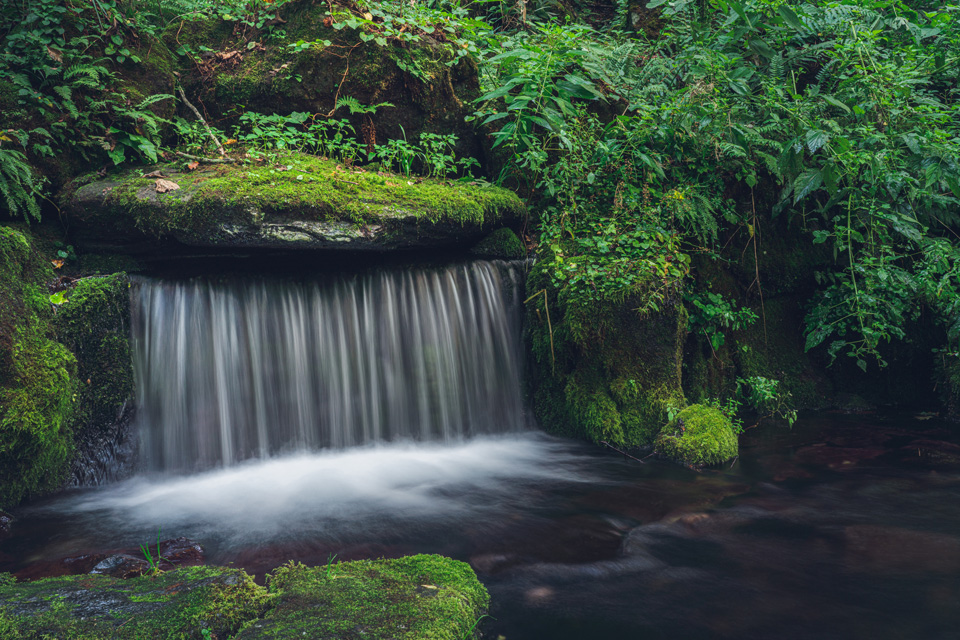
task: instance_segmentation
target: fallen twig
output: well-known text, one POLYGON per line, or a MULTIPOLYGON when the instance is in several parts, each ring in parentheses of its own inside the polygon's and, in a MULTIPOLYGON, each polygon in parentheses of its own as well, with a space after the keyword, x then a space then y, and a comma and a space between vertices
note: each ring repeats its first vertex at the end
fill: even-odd
POLYGON ((210 137, 216 145, 221 156, 227 156, 222 146, 209 126, 205 121, 199 112, 193 104, 189 102, 181 85, 177 84, 177 88, 183 101, 194 113, 200 122, 202 123, 210 137))
POLYGON ((626 457, 641 463, 645 464, 644 460, 635 457, 611 445, 605 441, 601 441, 600 443, 617 452, 626 457))
POLYGON ((184 158, 203 163, 215 164, 232 163, 240 163, 243 161, 228 157, 218 158, 207 158, 193 155, 174 150, 173 153, 184 158))

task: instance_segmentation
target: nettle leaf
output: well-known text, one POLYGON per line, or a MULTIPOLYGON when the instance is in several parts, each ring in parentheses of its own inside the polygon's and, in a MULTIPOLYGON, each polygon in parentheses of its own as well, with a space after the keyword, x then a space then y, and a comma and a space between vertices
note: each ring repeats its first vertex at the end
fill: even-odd
POLYGON ((918 137, 916 133, 908 133, 901 136, 901 138, 911 152, 917 155, 921 155, 921 150, 918 137))
POLYGON ((821 171, 815 168, 812 168, 805 171, 798 176, 794 182, 793 186, 794 190, 794 204, 796 204, 802 199, 822 186, 823 182, 823 177, 821 171))
POLYGON ((811 154, 815 153, 827 143, 830 137, 828 133, 813 129, 806 131, 805 138, 806 145, 811 154))

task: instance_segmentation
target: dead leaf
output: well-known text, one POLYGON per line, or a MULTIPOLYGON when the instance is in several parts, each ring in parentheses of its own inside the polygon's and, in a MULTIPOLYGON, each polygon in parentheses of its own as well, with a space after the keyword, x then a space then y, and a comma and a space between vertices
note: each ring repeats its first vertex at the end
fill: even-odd
POLYGON ((168 176, 164 175, 161 170, 156 170, 143 175, 142 178, 168 178, 168 176))
POLYGON ((230 139, 226 140, 224 144, 227 145, 229 145, 236 144, 238 140, 230 138, 232 139, 230 139))
POLYGON ((55 269, 59 269, 63 267, 65 263, 65 260, 61 259, 55 259, 51 261, 55 269))
POLYGON ((187 166, 188 170, 192 171, 196 169, 201 165, 198 161, 194 161, 187 164, 187 166))
POLYGON ((156 180, 155 188, 158 193, 164 193, 175 190, 179 190, 180 186, 176 183, 169 180, 163 179, 156 180))
POLYGON ((63 62, 62 54, 48 46, 47 51, 49 57, 59 64, 63 62))

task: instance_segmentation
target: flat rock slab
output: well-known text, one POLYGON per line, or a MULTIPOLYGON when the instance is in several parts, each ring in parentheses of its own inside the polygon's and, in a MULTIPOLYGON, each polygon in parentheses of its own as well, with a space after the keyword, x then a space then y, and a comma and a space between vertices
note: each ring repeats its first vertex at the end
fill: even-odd
POLYGON ((119 250, 150 253, 166 240, 188 247, 212 249, 368 250, 437 249, 470 245, 494 229, 514 222, 525 214, 524 204, 514 193, 485 183, 444 181, 350 168, 318 157, 294 153, 270 163, 204 165, 194 171, 180 171, 176 165, 140 168, 75 186, 66 204, 76 244, 89 251, 119 250))
POLYGON ((189 567, 122 580, 108 575, 76 575, 12 584, 0 578, 0 639, 19 640, 53 637, 63 640, 100 639, 201 639, 205 638, 347 640, 450 640, 474 637, 478 621, 484 616, 490 598, 469 565, 436 555, 422 555, 386 560, 364 560, 313 567, 291 563, 278 568, 268 579, 268 589, 258 585, 242 570, 220 567, 189 567))

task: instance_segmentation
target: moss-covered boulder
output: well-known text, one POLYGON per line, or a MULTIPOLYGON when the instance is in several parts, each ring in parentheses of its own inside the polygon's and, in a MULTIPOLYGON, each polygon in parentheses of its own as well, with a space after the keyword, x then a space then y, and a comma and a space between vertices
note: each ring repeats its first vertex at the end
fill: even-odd
POLYGON ((220 16, 187 16, 170 24, 164 36, 169 48, 180 53, 180 71, 185 90, 204 106, 212 120, 222 122, 237 112, 236 104, 250 111, 287 114, 296 111, 349 118, 367 146, 391 139, 405 139, 416 144, 421 133, 455 134, 458 138, 457 155, 481 158, 482 150, 478 135, 465 118, 473 113, 473 103, 480 95, 478 65, 451 33, 458 28, 454 20, 428 19, 429 12, 420 14, 420 22, 406 23, 409 14, 386 25, 382 16, 372 16, 355 3, 337 0, 319 3, 311 0, 296 0, 285 4, 261 30, 243 27, 220 16), (337 101, 346 97, 367 106, 391 103, 371 113, 353 114, 345 108, 335 111, 337 101))
POLYGON ((715 407, 695 404, 688 407, 675 416, 656 439, 655 451, 661 456, 687 466, 698 467, 719 464, 738 456, 738 439, 729 419, 715 407))
POLYGON ((523 259, 526 254, 526 249, 517 235, 512 229, 506 227, 493 231, 470 249, 471 254, 481 257, 507 259, 523 259))
POLYGON ((517 219, 525 212, 523 202, 512 192, 485 184, 456 183, 346 168, 335 162, 301 153, 283 157, 279 165, 219 165, 181 174, 174 166, 129 170, 110 179, 91 182, 76 189, 68 205, 77 245, 89 249, 141 249, 152 250, 157 239, 173 239, 186 246, 233 248, 390 250, 399 249, 469 246, 492 228, 517 219), (164 193, 157 192, 157 177, 142 177, 157 170, 180 188, 164 193))
POLYGON ((484 615, 490 597, 467 564, 438 556, 420 555, 390 560, 366 560, 312 567, 292 563, 279 568, 269 578, 269 590, 259 586, 242 570, 219 567, 190 567, 123 580, 102 575, 76 575, 22 583, 0 580, 0 638, 7 640, 100 640, 107 638, 146 640, 198 640, 214 638, 289 640, 457 640, 474 637, 478 620, 484 615))
POLYGON ((269 582, 270 592, 277 598, 274 609, 264 618, 249 624, 236 640, 272 640, 309 638, 319 640, 349 639, 416 640, 457 640, 474 637, 478 619, 485 613, 489 600, 488 593, 467 564, 434 555, 420 555, 389 560, 357 561, 321 567, 309 567, 299 564, 289 564, 273 572, 269 582))
POLYGON ((536 364, 532 377, 535 413, 544 429, 561 434, 630 447, 650 446, 666 418, 667 408, 685 405, 681 382, 681 366, 686 327, 686 312, 676 293, 668 294, 657 312, 641 314, 636 310, 644 305, 639 296, 593 302, 588 305, 575 304, 558 294, 549 271, 549 260, 541 258, 531 271, 527 284, 528 303, 527 316, 536 364))
POLYGON ((14 505, 26 496, 54 489, 65 479, 74 450, 70 426, 75 404, 76 376, 76 359, 68 349, 54 339, 53 312, 46 284, 53 279, 52 266, 35 251, 28 234, 11 227, 0 226, 0 507, 14 505))
POLYGON ((44 638, 58 638, 62 640, 101 640, 108 638, 145 640, 226 638, 237 632, 243 625, 263 614, 272 600, 266 589, 255 584, 250 576, 239 570, 219 567, 190 567, 124 580, 103 575, 75 575, 0 586, 0 636, 6 640, 40 640, 44 638))
POLYGON ((133 413, 134 384, 129 339, 130 323, 129 280, 124 272, 106 276, 81 278, 66 294, 66 300, 57 310, 55 321, 58 339, 76 356, 78 364, 79 388, 73 425, 74 439, 77 449, 72 468, 72 480, 76 485, 97 484, 113 478, 119 464, 132 462, 134 448, 128 425, 133 413))

